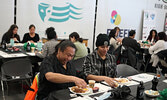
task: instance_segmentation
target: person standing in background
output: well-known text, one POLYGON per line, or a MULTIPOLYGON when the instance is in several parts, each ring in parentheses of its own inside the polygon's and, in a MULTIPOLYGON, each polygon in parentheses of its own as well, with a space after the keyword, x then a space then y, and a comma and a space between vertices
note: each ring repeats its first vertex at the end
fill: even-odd
POLYGON ((58 44, 57 37, 55 30, 53 27, 50 27, 46 29, 46 33, 48 41, 46 42, 42 48, 42 53, 38 53, 38 52, 35 54, 41 58, 45 58, 46 56, 50 56, 49 55, 54 53, 55 51, 55 46, 58 44))
POLYGON ((23 38, 22 43, 24 43, 30 41, 32 43, 38 42, 40 39, 38 34, 36 33, 35 32, 35 27, 32 23, 29 27, 29 33, 25 33, 23 38))
POLYGON ((17 33, 18 29, 18 26, 14 24, 12 25, 11 25, 8 31, 3 35, 1 43, 1 45, 4 41, 6 43, 10 43, 10 39, 13 38, 15 43, 21 42, 20 41, 20 37, 17 33))
POLYGON ((79 35, 77 32, 74 32, 69 35, 69 40, 73 42, 77 49, 74 57, 74 60, 81 58, 88 55, 88 51, 86 46, 83 44, 82 43, 83 39, 82 41, 82 37, 81 39, 79 35))

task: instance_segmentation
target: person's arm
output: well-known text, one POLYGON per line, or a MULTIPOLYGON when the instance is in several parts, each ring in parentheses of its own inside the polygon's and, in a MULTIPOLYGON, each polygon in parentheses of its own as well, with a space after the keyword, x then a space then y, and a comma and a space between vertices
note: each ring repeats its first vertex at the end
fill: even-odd
POLYGON ((99 76, 90 74, 87 76, 87 80, 91 80, 100 81, 104 81, 110 85, 112 87, 114 87, 116 85, 114 81, 115 81, 115 79, 105 76, 99 76))
POLYGON ((153 52, 156 51, 159 47, 160 46, 162 45, 160 41, 157 41, 154 45, 149 48, 149 53, 151 54, 155 53, 153 52))
POLYGON ((27 41, 27 39, 26 32, 23 37, 22 43, 28 42, 27 41))
POLYGON ((47 56, 48 52, 48 50, 47 46, 48 48, 47 43, 45 43, 42 48, 42 53, 38 53, 38 52, 35 54, 41 58, 43 58, 47 56))
POLYGON ((37 38, 37 43, 40 39, 39 36, 36 32, 37 38))
POLYGON ((87 84, 86 83, 83 79, 78 78, 74 76, 70 76, 57 73, 49 72, 48 71, 45 75, 46 79, 51 82, 56 83, 63 83, 74 82, 76 85, 77 86, 84 88, 86 88, 87 84))

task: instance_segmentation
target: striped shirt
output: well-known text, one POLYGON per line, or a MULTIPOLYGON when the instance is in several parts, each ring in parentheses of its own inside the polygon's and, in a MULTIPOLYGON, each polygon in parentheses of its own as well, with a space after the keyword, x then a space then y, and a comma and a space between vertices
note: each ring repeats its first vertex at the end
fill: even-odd
POLYGON ((106 55, 106 59, 103 60, 97 53, 97 50, 87 56, 86 57, 83 65, 83 69, 84 73, 86 76, 90 74, 95 75, 103 76, 114 77, 116 76, 116 60, 114 55, 111 55, 107 53, 106 55))

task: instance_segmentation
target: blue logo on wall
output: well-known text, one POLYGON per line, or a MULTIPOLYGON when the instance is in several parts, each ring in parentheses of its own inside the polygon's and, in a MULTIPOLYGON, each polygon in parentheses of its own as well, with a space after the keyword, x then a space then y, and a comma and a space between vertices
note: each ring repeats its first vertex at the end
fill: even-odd
POLYGON ((44 3, 40 3, 38 6, 38 11, 41 18, 43 22, 47 21, 56 22, 63 22, 68 21, 71 17, 71 19, 78 20, 82 19, 81 14, 83 13, 80 13, 82 9, 83 8, 78 8, 73 5, 69 3, 66 3, 69 5, 62 7, 60 7, 52 6, 48 4, 44 3))
POLYGON ((155 14, 151 14, 150 16, 153 21, 155 17, 155 14))

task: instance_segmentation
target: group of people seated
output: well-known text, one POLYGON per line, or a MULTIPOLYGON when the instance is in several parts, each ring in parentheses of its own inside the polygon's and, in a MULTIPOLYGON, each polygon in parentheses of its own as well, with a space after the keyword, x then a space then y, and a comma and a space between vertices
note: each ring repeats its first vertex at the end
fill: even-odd
MULTIPOLYGON (((140 51, 140 43, 139 43, 134 39, 135 37, 136 32, 132 29, 129 33, 129 37, 126 37, 122 39, 117 37, 120 30, 119 27, 114 28, 116 29, 111 30, 109 35, 105 34, 99 34, 96 39, 95 43, 97 48, 92 52, 93 53, 88 54, 86 46, 82 44, 82 40, 77 32, 74 32, 69 35, 69 40, 63 40, 60 42, 57 41, 57 35, 55 29, 52 27, 50 27, 46 29, 46 33, 48 41, 44 44, 42 49, 42 53, 36 53, 36 55, 44 59, 41 63, 39 71, 40 72, 39 77, 39 86, 37 94, 37 99, 40 100, 46 100, 50 99, 49 95, 53 93, 53 91, 55 91, 68 88, 75 85, 84 88, 87 86, 87 81, 90 80, 100 81, 104 81, 110 85, 112 88, 116 85, 114 77, 116 77, 117 72, 116 71, 117 62, 116 61, 116 56, 112 54, 107 53, 111 44, 115 48, 113 52, 117 50, 120 46, 124 46, 129 47, 135 50, 136 51, 140 51), (78 66, 72 66, 71 61, 71 60, 75 60, 80 58, 82 57, 86 57, 82 66, 83 70, 79 72, 74 68, 78 66)), ((10 38, 13 38, 15 42, 21 42, 25 43, 25 42, 29 41, 33 43, 39 41, 39 35, 35 33, 35 26, 31 24, 29 28, 30 32, 25 34, 23 38, 23 41, 20 41, 20 37, 17 33, 18 28, 16 25, 12 25, 9 30, 9 31, 5 33, 2 39, 2 42, 5 41, 8 43, 10 42, 10 38)), ((160 51, 165 49, 166 34, 163 32, 158 33, 154 30, 150 32, 150 36, 148 37, 147 41, 152 42, 155 44, 151 46, 150 45, 149 51, 152 56, 151 56, 153 64, 153 67, 156 67, 157 62, 157 58, 156 53, 160 51)))
MULTIPOLYGON (((165 32, 161 32, 157 33, 158 32, 154 29, 152 30, 151 30, 149 35, 147 39, 146 40, 148 44, 146 45, 150 48, 148 48, 149 53, 151 56, 150 64, 151 62, 152 64, 153 69, 155 69, 156 68, 158 63, 160 60, 157 54, 159 52, 163 50, 167 49, 167 37, 165 32)), ((126 37, 122 39, 118 38, 117 39, 118 32, 117 34, 117 29, 118 31, 120 30, 117 26, 116 28, 111 30, 109 34, 110 44, 110 45, 115 48, 113 49, 112 50, 112 55, 116 50, 117 52, 118 47, 122 46, 129 47, 135 51, 136 52, 140 52, 141 50, 141 42, 138 42, 134 39, 135 37, 136 32, 133 30, 132 29, 129 33, 129 37, 126 37)), ((129 56, 131 56, 130 53, 129 56)))

